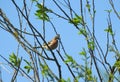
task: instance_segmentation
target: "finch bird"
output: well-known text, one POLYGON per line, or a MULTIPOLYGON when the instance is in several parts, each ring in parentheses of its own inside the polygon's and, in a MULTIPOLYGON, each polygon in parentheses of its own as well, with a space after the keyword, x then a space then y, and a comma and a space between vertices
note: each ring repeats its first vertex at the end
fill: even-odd
POLYGON ((60 38, 60 35, 59 34, 54 37, 51 41, 49 41, 47 44, 44 43, 42 47, 45 49, 50 50, 50 49, 53 50, 57 48, 58 45, 58 40, 60 38), (48 47, 48 46, 50 46, 48 47), (49 49, 49 48, 51 48, 49 49))

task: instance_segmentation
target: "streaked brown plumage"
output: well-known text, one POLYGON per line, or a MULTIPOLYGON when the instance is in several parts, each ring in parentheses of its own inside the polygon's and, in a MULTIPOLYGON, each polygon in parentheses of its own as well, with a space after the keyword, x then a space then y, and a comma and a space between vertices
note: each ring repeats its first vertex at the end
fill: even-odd
POLYGON ((47 43, 48 45, 48 46, 45 44, 44 43, 42 47, 48 50, 51 50, 49 49, 53 50, 57 48, 58 44, 58 40, 60 37, 60 35, 56 35, 58 36, 55 36, 52 40, 47 43), (49 45, 50 49, 48 47, 49 45))

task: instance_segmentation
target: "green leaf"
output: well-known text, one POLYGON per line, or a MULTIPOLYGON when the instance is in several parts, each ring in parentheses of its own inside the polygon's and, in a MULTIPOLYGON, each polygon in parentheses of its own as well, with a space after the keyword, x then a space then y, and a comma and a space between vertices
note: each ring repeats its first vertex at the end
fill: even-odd
POLYGON ((42 69, 42 74, 43 76, 47 76, 49 73, 49 69, 47 65, 40 64, 40 65, 42 69))
POLYGON ((62 78, 63 79, 61 79, 57 82, 70 82, 68 81, 67 81, 62 78))
POLYGON ((88 44, 88 48, 92 50, 94 50, 94 41, 90 41, 88 44))
POLYGON ((38 18, 39 19, 47 21, 49 21, 49 15, 48 17, 47 13, 51 13, 53 11, 49 9, 41 4, 37 3, 39 4, 37 4, 38 10, 37 9, 35 14, 38 18))
POLYGON ((83 49, 79 54, 85 56, 86 56, 86 52, 84 48, 83 49))
POLYGON ((27 65, 31 66, 31 62, 28 62, 28 61, 24 59, 24 61, 25 61, 27 65))
POLYGON ((76 13, 75 18, 71 19, 69 23, 76 25, 76 26, 80 24, 83 24, 82 17, 83 16, 78 16, 76 13))
POLYGON ((19 59, 13 52, 9 57, 10 62, 13 64, 13 65, 18 67, 20 63, 21 59, 20 61, 20 57, 19 59))
POLYGON ((77 68, 77 64, 75 60, 74 60, 72 56, 66 55, 66 60, 64 62, 68 64, 69 63, 72 68, 77 68))
POLYGON ((25 69, 30 69, 32 67, 28 66, 24 66, 25 69))
POLYGON ((120 69, 120 61, 116 61, 114 65, 119 71, 120 69))
POLYGON ((78 34, 81 35, 81 34, 85 36, 87 36, 87 34, 86 29, 82 28, 81 28, 78 34))
POLYGON ((90 12, 90 8, 91 8, 90 4, 86 4, 86 8, 87 7, 89 12, 90 12))
POLYGON ((94 10, 94 13, 96 13, 96 10, 94 10))
POLYGON ((27 73, 29 73, 31 69, 31 66, 24 66, 24 67, 27 71, 27 73))
POLYGON ((86 74, 87 75, 85 75, 88 81, 94 81, 94 78, 92 77, 92 73, 91 69, 87 68, 86 72, 85 70, 86 74))
POLYGON ((70 78, 68 78, 66 82, 71 82, 70 78))
POLYGON ((73 60, 72 56, 66 55, 67 59, 66 58, 65 63, 74 62, 74 58, 73 60))
POLYGON ((30 0, 33 2, 38 2, 38 0, 30 0))
POLYGON ((80 55, 86 55, 86 54, 83 50, 82 52, 81 50, 80 55))
POLYGON ((112 36, 114 34, 111 27, 109 26, 108 28, 103 31, 110 33, 112 36))
POLYGON ((113 82, 114 77, 113 73, 110 73, 109 75, 110 81, 108 82, 113 82))
POLYGON ((46 65, 44 65, 43 68, 46 72, 48 70, 48 66, 46 65))
POLYGON ((49 21, 49 16, 45 13, 42 12, 42 14, 38 9, 38 12, 37 10, 35 14, 38 18, 39 19, 49 21))
POLYGON ((93 72, 89 69, 86 70, 87 75, 91 75, 92 73, 93 72))
POLYGON ((32 63, 27 61, 27 60, 23 60, 25 61, 27 65, 24 66, 24 67, 27 71, 28 74, 32 68, 31 64, 32 63))
POLYGON ((108 10, 105 10, 106 12, 111 13, 112 11, 112 9, 108 10))

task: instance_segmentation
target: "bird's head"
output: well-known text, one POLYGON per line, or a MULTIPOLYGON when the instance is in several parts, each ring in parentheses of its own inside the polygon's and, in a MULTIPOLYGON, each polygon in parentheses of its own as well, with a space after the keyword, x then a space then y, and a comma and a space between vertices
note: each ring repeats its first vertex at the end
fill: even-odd
POLYGON ((59 39, 60 37, 60 35, 58 34, 53 38, 55 39, 59 39))

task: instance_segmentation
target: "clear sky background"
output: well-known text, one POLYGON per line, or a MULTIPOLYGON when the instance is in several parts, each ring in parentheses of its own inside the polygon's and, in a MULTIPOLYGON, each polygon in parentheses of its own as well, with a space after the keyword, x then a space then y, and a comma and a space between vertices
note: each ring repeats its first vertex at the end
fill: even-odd
MULTIPOLYGON (((78 30, 74 28, 75 27, 67 22, 69 21, 65 21, 61 19, 54 16, 50 19, 53 21, 58 33, 60 34, 62 42, 63 42, 65 49, 69 55, 71 55, 77 62, 82 63, 84 63, 83 62, 78 54, 83 49, 81 48, 86 47, 86 44, 84 36, 78 35, 78 30)), ((104 50, 106 47, 106 34, 104 31, 105 28, 107 28, 107 21, 106 19, 108 18, 106 10, 112 9, 108 1, 110 0, 95 0, 96 15, 95 22, 95 31, 96 37, 98 40, 98 41, 104 50)), ((4 56, 5 58, 9 59, 9 55, 13 52, 17 53, 16 52, 18 43, 17 42, 13 36, 7 32, 0 28, 0 54, 4 56)), ((6 14, 6 15, 15 26, 18 27, 19 25, 18 19, 17 17, 16 10, 14 6, 11 1, 12 0, 0 0, 0 7, 6 14)), ((113 10, 111 14, 113 25, 113 31, 114 31, 116 36, 115 37, 116 40, 118 45, 120 45, 120 36, 119 38, 120 32, 120 19, 119 21, 115 14, 113 14, 113 10)), ((5 66, 6 62, 1 58, 0 59, 0 63, 4 63, 3 66, 7 68, 5 68, 1 67, 2 71, 2 76, 3 82, 11 82, 9 81, 12 76, 12 72, 10 68, 6 65, 5 66)), ((40 19, 39 21, 34 14, 37 7, 33 6, 30 21, 31 19, 32 24, 42 32, 41 29, 42 23, 40 23, 40 19)), ((46 23, 46 40, 49 41, 53 36, 54 38, 55 34, 52 28, 49 23, 46 23)), ((63 15, 57 7, 52 2, 52 0, 46 0, 45 6, 46 4, 47 6, 47 7, 52 9, 58 13, 62 15, 63 15)), ((79 14, 80 14, 79 6, 79 0, 69 0, 72 2, 71 4, 74 10, 79 14)), ((23 56, 24 58, 28 58, 28 56, 21 47, 20 50, 20 56, 23 56)), ((118 0, 114 0, 115 2, 115 7, 116 7, 119 12, 120 10, 120 1, 118 0)), ((30 82, 26 79, 22 79, 24 78, 20 77, 17 82, 30 82)), ((88 19, 89 16, 86 13, 86 18, 88 23, 90 26, 91 29, 92 27, 91 23, 88 19)), ((22 1, 18 0, 15 0, 18 4, 22 6, 22 1)), ((112 63, 111 58, 109 58, 111 63, 112 63)), ((23 24, 26 26, 24 27, 29 27, 25 25, 27 24, 23 24)), ((66 73, 67 75, 70 73, 66 73)), ((66 79, 69 77, 65 77, 66 79)), ((66 69, 66 66, 65 68, 62 69, 66 69)), ((39 1, 42 2, 42 0, 39 1)), ((66 11, 68 11, 67 8, 66 11)), ((64 76, 66 76, 65 73, 64 76)), ((118 47, 119 48, 120 50, 120 47, 118 47)), ((29 3, 29 0, 28 1, 29 3)))

